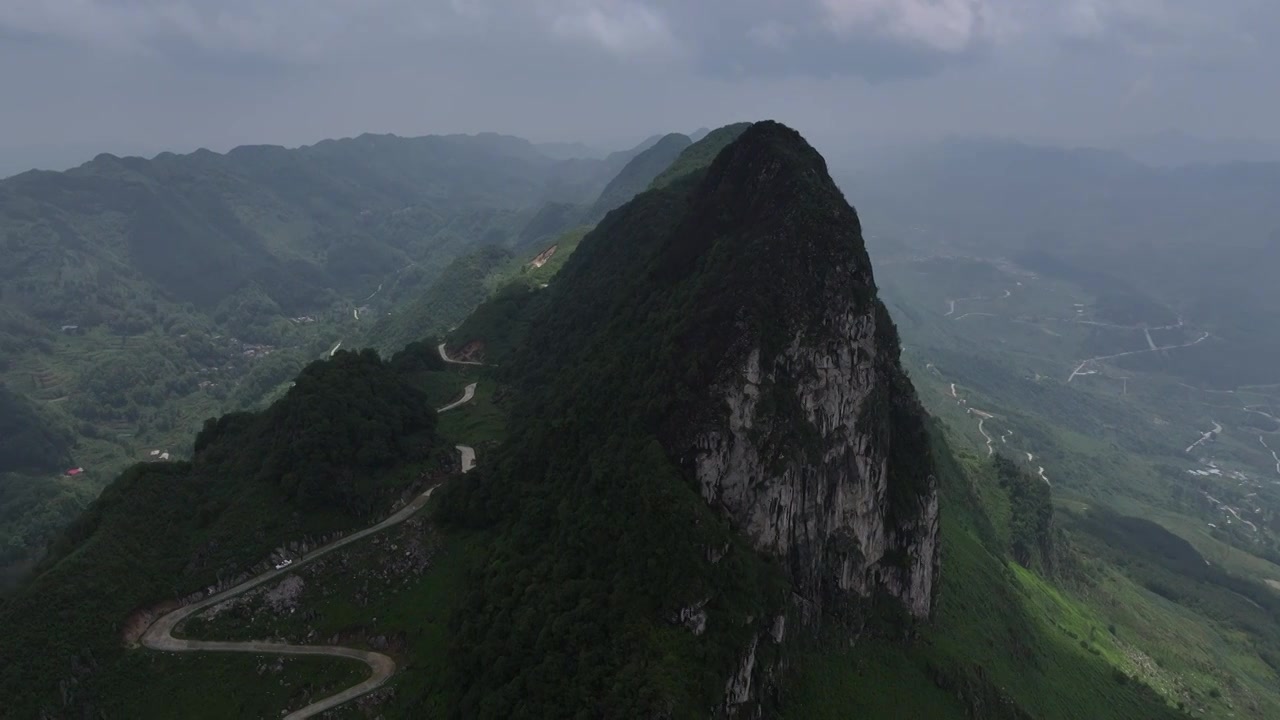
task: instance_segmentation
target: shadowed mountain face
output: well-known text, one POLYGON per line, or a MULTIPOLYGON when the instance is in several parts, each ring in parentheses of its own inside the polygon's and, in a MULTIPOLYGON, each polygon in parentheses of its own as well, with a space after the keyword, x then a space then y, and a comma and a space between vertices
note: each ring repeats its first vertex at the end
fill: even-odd
MULTIPOLYGON (((457 517, 491 527, 499 565, 525 568, 526 606, 549 614, 546 625, 559 628, 561 613, 581 602, 600 603, 600 612, 572 622, 606 648, 633 625, 641 635, 635 658, 624 665, 589 667, 569 681, 564 697, 596 697, 642 713, 656 709, 612 694, 625 689, 685 708, 705 701, 730 713, 759 703, 780 661, 788 632, 810 632, 828 621, 855 616, 881 592, 919 618, 929 614, 937 565, 937 496, 919 405, 899 365, 897 333, 878 299, 856 216, 830 180, 821 157, 792 129, 761 122, 744 131, 706 167, 697 167, 624 205, 587 236, 534 312, 527 344, 509 370, 521 392, 510 439, 492 471, 473 484, 457 486, 447 503, 457 517), (659 689, 658 677, 694 660, 651 654, 667 638, 695 637, 717 660, 698 666, 674 688, 659 689), (506 543, 511 536, 531 539, 517 548, 506 543)), ((541 673, 571 638, 555 634, 546 657, 518 667, 490 665, 478 648, 540 642, 499 612, 500 601, 460 618, 458 678, 464 709, 501 714, 508 689, 528 673, 541 673)), ((491 576, 475 591, 501 598, 503 579, 491 576)))
POLYGON ((598 220, 608 212, 619 207, 633 198, 637 194, 647 188, 659 174, 666 170, 681 153, 693 143, 684 135, 673 133, 663 137, 654 145, 633 158, 611 182, 606 186, 588 214, 591 219, 598 220))

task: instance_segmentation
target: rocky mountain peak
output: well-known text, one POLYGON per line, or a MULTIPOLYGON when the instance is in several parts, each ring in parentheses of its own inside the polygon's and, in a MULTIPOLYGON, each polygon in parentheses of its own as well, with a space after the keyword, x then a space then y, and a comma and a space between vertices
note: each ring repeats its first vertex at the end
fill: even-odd
POLYGON ((883 590, 898 598, 914 616, 928 616, 937 568, 937 496, 922 425, 923 413, 900 366, 897 332, 878 298, 857 215, 828 176, 824 159, 793 130, 773 122, 756 123, 716 158, 695 192, 681 244, 668 260, 668 267, 703 264, 701 299, 696 304, 716 325, 733 327, 702 413, 683 440, 705 500, 724 511, 757 548, 784 560, 799 597, 813 610, 840 613, 847 601, 883 590))

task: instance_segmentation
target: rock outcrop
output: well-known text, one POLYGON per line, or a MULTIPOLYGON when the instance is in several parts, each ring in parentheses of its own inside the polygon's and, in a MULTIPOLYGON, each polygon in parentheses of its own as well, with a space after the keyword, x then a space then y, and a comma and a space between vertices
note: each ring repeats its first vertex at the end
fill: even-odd
MULTIPOLYGON (((857 614, 875 595, 893 598, 915 619, 930 616, 938 567, 938 496, 922 409, 900 364, 898 333, 877 294, 857 215, 831 180, 822 159, 795 132, 774 123, 757 123, 715 159, 692 202, 689 217, 698 218, 684 245, 667 255, 685 263, 722 263, 720 286, 711 286, 696 304, 705 319, 695 330, 722 338, 709 387, 691 421, 668 436, 695 476, 704 500, 725 514, 756 549, 780 559, 793 586, 792 614, 802 628, 857 614)), ((759 712, 758 698, 778 668, 760 659, 762 647, 781 646, 785 619, 762 623, 725 688, 724 713, 741 715, 759 712)))
POLYGON ((703 497, 724 510, 759 549, 782 559, 800 596, 826 610, 852 596, 868 597, 878 588, 899 599, 912 615, 922 618, 930 614, 937 563, 938 501, 933 479, 926 478, 917 513, 907 526, 894 526, 889 507, 889 459, 879 440, 882 420, 863 414, 876 387, 891 382, 879 374, 878 356, 898 349, 876 347, 874 317, 846 314, 837 321, 849 340, 845 345, 810 347, 799 334, 769 368, 762 368, 759 348, 750 351, 733 378, 716 389, 727 409, 727 426, 703 432, 697 439, 696 471, 703 497), (817 452, 787 459, 781 464, 769 462, 768 440, 781 423, 808 422, 817 452), (761 406, 762 389, 781 384, 784 376, 799 378, 791 389, 804 413, 804 418, 782 418, 761 406))

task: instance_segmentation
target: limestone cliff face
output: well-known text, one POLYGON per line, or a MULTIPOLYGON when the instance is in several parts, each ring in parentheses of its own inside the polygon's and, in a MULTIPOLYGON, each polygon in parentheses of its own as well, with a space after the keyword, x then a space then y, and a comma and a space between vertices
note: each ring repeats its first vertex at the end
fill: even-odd
MULTIPOLYGON (((601 688, 646 681, 660 701, 648 717, 672 717, 719 696, 713 715, 744 717, 768 715, 780 694, 795 637, 854 640, 866 617, 888 607, 921 619, 931 613, 938 562, 938 498, 923 411, 899 362, 898 334, 878 295, 857 215, 832 181, 822 157, 795 132, 770 121, 743 129, 706 167, 694 168, 612 212, 588 235, 541 298, 525 344, 508 364, 521 379, 505 468, 469 507, 502 506, 512 537, 567 539, 536 556, 545 577, 562 577, 562 558, 581 556, 583 587, 617 588, 625 580, 661 625, 653 636, 686 632, 689 637, 644 653, 617 678, 595 672, 601 688), (604 548, 625 547, 633 564, 619 569, 604 548), (696 695, 672 685, 675 677, 697 687, 696 695)), ((521 637, 503 613, 475 629, 473 645, 509 643, 513 653, 543 640, 521 637)), ((600 634, 646 623, 641 610, 615 611, 600 634)), ((545 606, 606 608, 605 601, 567 602, 561 590, 545 606)))
POLYGON ((882 357, 899 350, 877 346, 874 315, 835 310, 832 320, 839 340, 813 343, 802 333, 795 334, 784 351, 762 368, 760 348, 750 349, 735 372, 712 393, 724 401, 726 425, 704 432, 696 438, 696 473, 704 498, 723 509, 759 549, 782 558, 799 595, 814 610, 839 611, 838 605, 855 597, 868 597, 878 588, 899 599, 912 615, 922 618, 930 613, 938 559, 938 500, 933 478, 923 478, 913 513, 906 517, 890 513, 890 472, 883 419, 866 412, 874 392, 892 384, 882 357), (774 459, 771 440, 786 423, 807 423, 810 447, 774 459), (762 407, 761 394, 768 391, 792 393, 804 415, 797 417, 780 416, 775 409, 762 407))
POLYGON ((938 499, 920 405, 900 363, 898 334, 878 295, 857 214, 832 182, 821 157, 791 130, 773 123, 756 123, 716 159, 691 204, 689 216, 698 219, 668 256, 683 267, 716 265, 695 304, 706 319, 691 332, 690 347, 709 336, 722 337, 696 419, 679 430, 677 451, 693 469, 704 499, 723 511, 758 549, 782 559, 797 594, 812 612, 840 614, 849 603, 884 590, 918 619, 929 616, 938 561, 938 499))
POLYGON ((877 293, 858 218, 831 180, 820 157, 789 129, 759 122, 717 158, 691 202, 690 216, 699 219, 669 256, 677 263, 718 267, 693 303, 699 314, 687 344, 695 348, 701 337, 721 337, 707 386, 689 421, 668 438, 695 478, 702 496, 760 551, 780 559, 792 585, 792 605, 756 622, 757 631, 725 686, 723 713, 742 716, 760 712, 759 699, 778 671, 788 615, 804 630, 831 619, 856 618, 871 597, 891 597, 918 620, 930 616, 938 567, 938 497, 922 409, 900 364, 898 334, 877 293))

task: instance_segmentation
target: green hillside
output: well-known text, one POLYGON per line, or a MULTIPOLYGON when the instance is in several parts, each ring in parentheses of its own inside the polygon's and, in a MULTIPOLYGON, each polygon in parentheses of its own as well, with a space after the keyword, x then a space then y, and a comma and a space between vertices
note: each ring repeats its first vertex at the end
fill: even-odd
POLYGON ((588 217, 597 221, 610 211, 624 204, 640 192, 648 188, 655 178, 669 168, 679 155, 693 143, 688 137, 677 133, 673 133, 663 137, 654 145, 638 155, 606 186, 589 211, 588 217))
MULTIPOLYGON (((135 462, 160 456, 190 457, 192 436, 204 419, 224 412, 254 408, 279 395, 302 366, 338 346, 360 346, 364 337, 384 337, 384 352, 457 323, 485 296, 483 286, 463 280, 467 264, 478 265, 477 279, 502 258, 502 247, 560 232, 634 155, 630 150, 601 160, 547 158, 527 141, 499 135, 407 137, 365 135, 293 149, 259 146, 143 158, 103 155, 69 172, 28 172, 0 183, 0 384, 38 409, 42 425, 59 430, 21 435, 21 461, 0 471, 0 579, 5 581, 39 556, 47 539, 119 472, 135 462), (391 311, 412 304, 412 316, 435 319, 417 324, 370 331, 391 311), (60 474, 74 466, 85 472, 72 478, 60 474), (427 291, 440 279, 435 297, 427 291)), ((28 412, 4 414, 28 428, 28 412)))
POLYGON ((751 123, 738 123, 715 129, 684 149, 667 168, 654 177, 649 187, 654 188, 663 188, 689 173, 709 166, 718 154, 749 127, 751 123))
POLYGON ((38 708, 51 706, 60 684, 77 688, 65 705, 88 708, 102 704, 126 667, 124 638, 131 615, 154 604, 225 583, 245 572, 260 572, 286 543, 309 542, 382 518, 394 500, 423 484, 425 475, 454 455, 435 435, 436 414, 428 397, 407 381, 408 375, 441 365, 432 348, 423 344, 383 362, 371 351, 339 354, 308 366, 285 396, 262 412, 230 414, 208 422, 196 439, 193 461, 135 465, 118 478, 61 534, 40 566, 0 607, 2 673, 0 681, 12 717, 36 717, 38 708))

